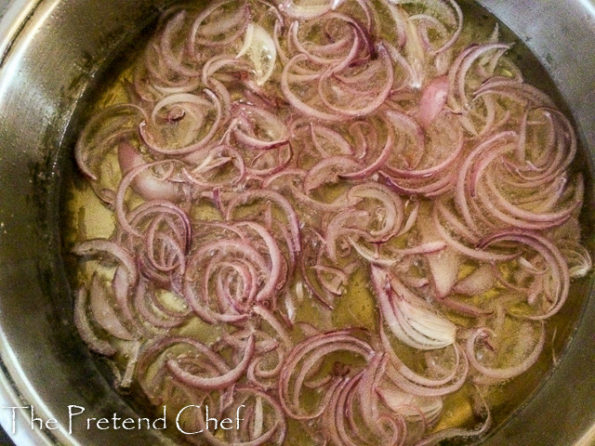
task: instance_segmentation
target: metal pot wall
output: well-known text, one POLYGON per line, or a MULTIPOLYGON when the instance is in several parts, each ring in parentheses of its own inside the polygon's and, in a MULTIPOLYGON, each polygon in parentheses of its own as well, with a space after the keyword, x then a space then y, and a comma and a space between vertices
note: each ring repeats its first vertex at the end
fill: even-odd
MULTIPOLYGON (((155 430, 99 431, 76 425, 69 434, 68 405, 85 407, 85 417, 110 417, 115 411, 122 416, 137 416, 127 402, 114 391, 79 338, 72 324, 72 299, 66 278, 60 239, 60 195, 64 165, 68 165, 75 136, 72 129, 79 128, 78 115, 91 91, 119 51, 139 36, 142 29, 152 22, 168 0, 120 0, 98 1, 68 0, 15 0, 0 24, 0 396, 8 406, 34 406, 37 418, 58 420, 56 429, 33 429, 32 436, 24 437, 30 415, 29 409, 15 409, 18 444, 166 444, 173 441, 155 430)), ((563 2, 543 2, 532 0, 490 0, 481 2, 528 45, 550 74, 575 121, 584 147, 581 164, 591 174, 587 185, 589 213, 593 212, 593 161, 595 157, 595 61, 592 48, 595 37, 595 9, 589 0, 567 0, 563 2)), ((591 328, 595 325, 595 298, 591 291, 591 281, 585 280, 572 289, 582 303, 567 311, 577 323, 570 327, 561 362, 527 402, 494 434, 483 442, 487 445, 554 445, 587 444, 593 440, 595 405, 594 360, 591 328)), ((0 408, 5 428, 11 429, 8 414, 11 409, 0 408)))

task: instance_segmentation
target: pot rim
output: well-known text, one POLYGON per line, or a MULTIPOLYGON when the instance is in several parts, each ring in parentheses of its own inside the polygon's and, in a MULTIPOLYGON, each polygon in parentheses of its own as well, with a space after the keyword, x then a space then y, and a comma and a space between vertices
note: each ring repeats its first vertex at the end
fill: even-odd
MULTIPOLYGON (((11 50, 29 37, 23 35, 23 30, 30 19, 35 16, 39 9, 50 11, 61 0, 12 0, 0 19, 0 93, 3 88, 2 79, 7 75, 2 70, 12 57, 11 50)), ((0 329, 0 410, 13 406, 27 406, 33 403, 42 418, 49 418, 51 414, 35 392, 20 378, 24 376, 8 342, 0 329)), ((75 439, 67 434, 64 426, 50 434, 45 430, 33 429, 26 421, 26 416, 18 416, 16 433, 11 432, 10 420, 5 416, 0 417, 0 423, 16 445, 53 445, 55 440, 66 442, 70 444, 78 444, 75 439)), ((591 339, 587 328, 595 323, 595 297, 592 289, 590 295, 586 297, 581 313, 576 323, 576 331, 567 346, 562 362, 566 364, 579 354, 576 347, 580 339, 591 339)), ((576 434, 575 446, 586 446, 595 442, 595 421, 585 431, 576 434)), ((595 6, 588 0, 574 0, 580 5, 593 21, 595 21, 595 6)), ((593 135, 587 130, 582 139, 589 145, 591 172, 592 170, 594 144, 593 135)), ((533 394, 523 403, 523 407, 515 409, 515 414, 523 410, 525 406, 533 404, 537 395, 533 394)), ((551 376, 544 377, 550 380, 558 373, 563 364, 551 371, 551 376)), ((494 10, 487 1, 479 1, 490 10, 494 10)), ((541 384, 536 390, 536 394, 542 393, 543 389, 541 384)), ((501 431, 509 424, 509 420, 497 430, 501 431)), ((487 440, 493 442, 494 433, 487 440)), ((585 408, 592 413, 595 408, 585 408)), ((26 411, 21 409, 17 414, 26 411)), ((494 1, 500 3, 505 0, 494 1)))

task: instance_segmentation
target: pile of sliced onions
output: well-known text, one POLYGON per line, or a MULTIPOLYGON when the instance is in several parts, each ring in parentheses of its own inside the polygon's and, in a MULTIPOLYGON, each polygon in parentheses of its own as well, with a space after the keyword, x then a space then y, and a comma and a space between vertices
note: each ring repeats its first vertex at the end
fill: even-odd
MULTIPOLYGON (((244 425, 237 431, 205 432, 201 438, 214 445, 283 444, 291 418, 308 434, 309 444, 362 445, 434 444, 445 438, 479 436, 489 428, 491 418, 485 402, 475 406, 482 421, 478 428, 455 427, 431 433, 440 419, 447 396, 473 382, 480 402, 486 386, 519 376, 537 361, 545 341, 544 321, 559 311, 568 296, 570 279, 589 273, 591 256, 580 244, 578 217, 583 198, 583 178, 568 171, 578 147, 573 127, 546 95, 527 84, 507 55, 510 45, 498 42, 498 29, 482 43, 464 44, 462 12, 453 0, 347 0, 218 1, 199 11, 173 7, 165 12, 126 84, 127 100, 97 112, 82 131, 74 154, 81 171, 115 218, 115 232, 107 239, 88 239, 82 232, 73 252, 85 262, 75 305, 75 322, 84 341, 97 353, 116 357, 118 385, 128 388, 135 378, 153 404, 207 405, 221 418, 244 404, 244 425), (377 323, 362 328, 334 325, 336 309, 363 272, 376 305, 377 323)), ((200 430, 201 416, 183 421, 200 430)))

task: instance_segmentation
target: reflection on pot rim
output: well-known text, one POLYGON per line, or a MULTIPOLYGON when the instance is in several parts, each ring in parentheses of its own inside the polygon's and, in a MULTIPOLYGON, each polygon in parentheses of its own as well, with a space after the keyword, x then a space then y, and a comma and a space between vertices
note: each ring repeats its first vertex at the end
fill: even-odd
MULTIPOLYGON (((514 7, 520 14, 511 12, 509 2, 493 1, 488 6, 523 37, 531 35, 530 45, 544 61, 549 45, 555 66, 549 65, 565 99, 573 111, 583 138, 588 147, 593 147, 591 102, 581 91, 594 70, 590 68, 591 61, 584 57, 574 63, 571 54, 589 54, 586 44, 593 37, 588 25, 577 25, 577 21, 585 17, 581 2, 569 2, 565 6, 515 3, 514 7), (579 37, 567 39, 549 39, 549 33, 562 36, 570 31, 579 37), (540 17, 543 35, 535 26, 535 17, 540 17), (570 24, 564 33, 561 29, 561 23, 570 24), (532 8, 533 14, 521 13, 532 8)), ((0 250, 5 265, 15 265, 14 259, 24 260, 30 266, 42 259, 40 243, 23 242, 32 237, 23 235, 16 229, 30 225, 36 226, 40 215, 29 206, 13 191, 18 190, 22 196, 33 196, 33 188, 26 184, 32 177, 27 165, 45 165, 47 153, 37 149, 42 139, 33 129, 47 129, 47 120, 38 109, 30 106, 34 101, 23 92, 19 101, 14 101, 13 90, 16 86, 6 90, 0 101, 7 118, 0 128, 7 150, 3 157, 1 181, 5 192, 13 195, 3 195, 3 214, 15 213, 18 220, 5 219, 11 239, 2 238, 0 250), (24 116, 35 118, 36 124, 26 131, 18 130, 16 139, 12 123, 22 121, 24 116), (8 100, 12 108, 5 109, 8 100)), ((556 390, 568 382, 575 382, 580 389, 582 383, 588 383, 588 373, 593 366, 582 356, 583 367, 569 367, 565 361, 581 363, 580 345, 588 345, 590 338, 585 326, 593 326, 593 309, 589 306, 562 363, 548 383, 522 412, 523 418, 545 426, 560 425, 565 433, 546 431, 561 444, 570 444, 590 427, 584 411, 579 411, 577 407, 592 407, 593 401, 585 395, 576 395, 571 405, 562 400, 555 404, 547 404, 561 397, 556 390)), ((26 343, 18 342, 18 334, 9 322, 22 312, 40 311, 50 305, 39 296, 40 304, 31 305, 27 296, 40 295, 38 281, 29 279, 31 269, 7 271, 4 265, 1 273, 12 283, 25 283, 26 293, 2 284, 3 306, 3 359, 12 379, 18 382, 18 388, 27 401, 46 401, 50 412, 50 398, 46 389, 53 387, 57 390, 77 387, 76 380, 68 383, 59 376, 52 385, 44 384, 44 377, 27 365, 36 363, 26 351, 26 343), (12 298, 18 299, 20 312, 11 310, 8 303, 12 298), (8 352, 18 355, 22 367, 14 363, 8 352)), ((23 58, 26 52, 17 40, 13 48, 20 48, 18 61, 10 58, 18 52, 9 52, 5 60, 12 73, 27 68, 27 80, 39 83, 43 94, 60 98, 60 89, 68 89, 70 80, 81 71, 68 69, 72 64, 62 63, 63 59, 47 60, 42 72, 34 70, 31 59, 23 58), (54 87, 42 81, 47 76, 61 71, 54 87)), ((88 48, 80 40, 80 36, 88 36, 94 25, 105 19, 109 30, 114 18, 105 11, 97 11, 92 21, 79 20, 80 29, 68 24, 68 31, 79 38, 70 41, 69 56, 80 57, 81 48, 88 48)), ((536 430, 525 429, 519 420, 514 420, 487 443, 499 444, 498 439, 510 443, 512 435, 521 444, 534 444, 536 430)), ((23 325, 27 327, 31 342, 37 343, 39 355, 49 355, 46 338, 49 332, 45 314, 33 325, 29 319, 19 323, 21 333, 23 325), (45 327, 41 336, 35 329, 36 325, 45 327)), ((123 22, 138 20, 139 16, 128 10, 124 1, 122 5, 114 3, 123 22)), ((62 135, 50 134, 44 142, 43 150, 59 146, 62 135)), ((28 42, 30 54, 34 54, 50 42, 43 41, 41 33, 38 40, 28 42)), ((73 11, 63 1, 64 15, 44 16, 46 20, 66 20, 73 11)), ((101 45, 91 45, 91 60, 102 60, 101 45)), ((103 382, 91 380, 97 387, 97 398, 108 393, 103 382)), ((58 370, 76 372, 57 361, 52 367, 58 370)), ((136 9, 151 10, 151 4, 138 2, 136 9)), ((81 362, 81 369, 88 371, 94 370, 81 362)), ((64 116, 68 117, 73 110, 67 106, 64 116)), ((64 107, 64 103, 56 99, 56 108, 64 107)), ((30 20, 38 20, 41 14, 34 13, 30 20)), ((51 26, 55 33, 59 34, 60 26, 51 26)), ((0 74, 5 83, 7 69, 0 74)), ((36 5, 42 12, 44 7, 42 2, 36 5)), ((591 165, 591 159, 585 159, 585 165, 591 165)), ((74 355, 78 361, 84 356, 74 355)), ((590 293, 587 285, 583 292, 590 293)), ((78 385, 78 391, 86 387, 78 385)))

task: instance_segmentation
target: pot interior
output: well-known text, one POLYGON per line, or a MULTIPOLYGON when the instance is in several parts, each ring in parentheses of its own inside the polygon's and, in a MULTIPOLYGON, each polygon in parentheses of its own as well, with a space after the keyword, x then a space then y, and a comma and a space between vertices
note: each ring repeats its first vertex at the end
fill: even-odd
MULTIPOLYGON (((89 352, 73 325, 73 296, 71 275, 77 263, 64 240, 64 232, 69 224, 68 203, 70 187, 81 179, 73 160, 73 148, 91 106, 101 92, 120 72, 130 54, 142 47, 160 12, 171 2, 140 0, 134 2, 115 0, 109 2, 59 1, 38 2, 2 60, 0 94, 1 126, 0 203, 0 318, 3 371, 9 378, 15 399, 33 407, 42 418, 57 418, 61 429, 40 432, 40 441, 80 444, 167 444, 181 440, 173 434, 155 430, 132 430, 123 435, 115 430, 89 430, 82 424, 74 423, 69 434, 68 405, 85 407, 85 417, 110 417, 115 412, 123 417, 154 416, 146 401, 138 396, 121 394, 112 389, 112 371, 103 360, 89 352)), ((541 444, 571 444, 589 427, 591 409, 579 414, 567 394, 560 391, 562 383, 586 383, 594 360, 579 353, 589 340, 586 332, 593 320, 592 275, 573 283, 568 301, 560 312, 548 322, 550 330, 542 358, 529 372, 505 385, 502 390, 516 395, 494 409, 494 423, 500 426, 484 444, 536 444, 534 440, 542 432, 551 437, 541 444), (567 409, 565 416, 557 417, 557 401, 567 409), (548 395, 554 395, 553 409, 544 409, 548 395), (555 429, 545 429, 549 420, 558 419, 555 429)), ((503 27, 503 41, 515 41, 514 58, 530 83, 547 92, 567 115, 574 117, 582 144, 573 168, 582 172, 586 181, 585 207, 581 219, 589 250, 593 253, 593 178, 592 157, 586 137, 594 128, 584 128, 594 107, 585 109, 572 88, 559 80, 565 77, 583 82, 593 66, 566 67, 567 72, 561 74, 559 65, 550 64, 547 71, 540 62, 547 61, 548 54, 533 55, 526 45, 510 29, 503 27), (566 87, 558 90, 551 76, 566 87)), ((479 23, 494 21, 490 13, 473 2, 463 1, 465 16, 479 23)), ((513 12, 500 2, 489 4, 504 22, 524 35, 513 12)), ((576 389, 576 400, 592 408, 594 399, 576 389)), ((521 10, 533 2, 525 1, 515 6, 521 10)))

